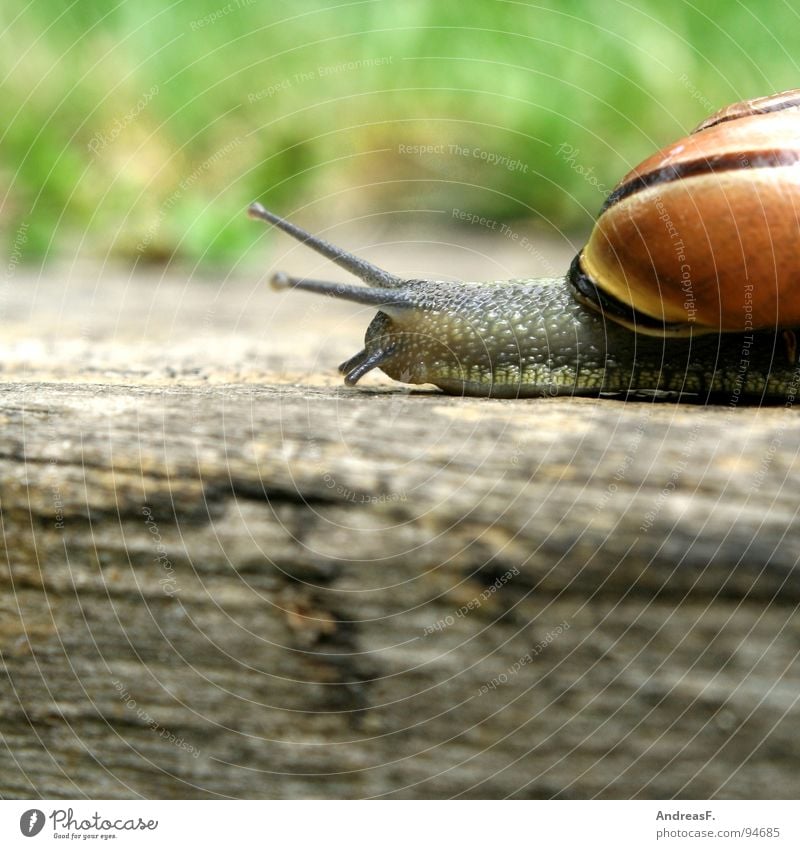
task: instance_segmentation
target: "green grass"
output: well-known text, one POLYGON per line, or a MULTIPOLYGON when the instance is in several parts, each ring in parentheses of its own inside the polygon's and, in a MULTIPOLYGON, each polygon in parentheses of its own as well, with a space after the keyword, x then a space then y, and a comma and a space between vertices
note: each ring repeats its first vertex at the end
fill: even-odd
MULTIPOLYGON (((499 220, 536 217, 555 231, 587 228, 602 202, 602 192, 651 151, 677 138, 713 109, 735 100, 800 85, 800 71, 788 48, 800 18, 787 4, 763 4, 754 12, 730 0, 690 3, 561 0, 539 3, 370 0, 340 4, 234 0, 127 0, 102 4, 92 0, 4 0, 0 12, 0 65, 4 118, 0 140, 1 223, 7 248, 22 261, 75 253, 160 262, 174 256, 194 261, 228 262, 247 253, 261 233, 242 214, 254 197, 281 212, 318 222, 396 210, 465 210, 499 220), (444 145, 443 151, 420 155, 404 152, 400 145, 444 145), (475 151, 511 162, 513 169, 478 158, 475 151), (567 143, 575 150, 570 160, 562 151, 567 143)), ((431 213, 411 212, 421 222, 431 213)))

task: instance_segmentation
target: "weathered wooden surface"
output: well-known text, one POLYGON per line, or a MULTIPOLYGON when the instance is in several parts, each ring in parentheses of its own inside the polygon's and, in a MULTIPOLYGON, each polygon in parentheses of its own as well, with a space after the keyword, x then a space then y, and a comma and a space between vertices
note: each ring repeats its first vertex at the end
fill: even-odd
POLYGON ((331 367, 356 349, 369 313, 307 298, 271 295, 255 278, 203 283, 73 272, 64 286, 19 275, 4 293, 1 478, 2 529, 0 791, 4 796, 179 797, 795 797, 800 794, 798 726, 800 421, 794 409, 699 408, 554 399, 516 402, 450 399, 425 391, 407 392, 376 375, 361 392, 341 387, 331 367))

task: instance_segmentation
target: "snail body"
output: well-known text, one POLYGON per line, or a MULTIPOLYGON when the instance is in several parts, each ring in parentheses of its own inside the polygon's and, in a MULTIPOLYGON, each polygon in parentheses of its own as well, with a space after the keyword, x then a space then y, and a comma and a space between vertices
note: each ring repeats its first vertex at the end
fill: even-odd
POLYGON ((294 287, 377 306, 379 311, 367 329, 364 349, 339 367, 350 386, 376 366, 402 383, 432 383, 448 393, 500 397, 532 397, 545 395, 648 396, 710 400, 724 396, 747 400, 793 400, 800 383, 794 331, 800 320, 800 89, 728 106, 700 124, 693 133, 646 159, 620 182, 606 201, 586 247, 577 255, 565 277, 480 283, 404 280, 315 237, 253 203, 250 215, 269 221, 361 278, 366 288, 274 275, 275 287, 294 287))

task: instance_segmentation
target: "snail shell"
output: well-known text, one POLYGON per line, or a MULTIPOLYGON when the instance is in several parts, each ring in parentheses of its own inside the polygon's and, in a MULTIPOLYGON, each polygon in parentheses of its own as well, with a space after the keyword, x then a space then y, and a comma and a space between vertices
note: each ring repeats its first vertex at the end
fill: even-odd
POLYGON ((645 320, 636 323, 639 330, 669 332, 740 332, 763 328, 800 327, 800 89, 727 106, 701 123, 692 134, 658 151, 627 174, 609 196, 588 242, 572 267, 571 278, 586 302, 619 305, 617 321, 630 324, 626 308, 645 320))

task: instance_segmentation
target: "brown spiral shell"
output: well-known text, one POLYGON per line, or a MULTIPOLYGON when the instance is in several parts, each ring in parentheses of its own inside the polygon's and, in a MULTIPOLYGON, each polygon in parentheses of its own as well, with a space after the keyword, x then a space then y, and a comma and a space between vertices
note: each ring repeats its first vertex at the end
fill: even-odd
POLYGON ((623 178, 606 201, 588 243, 574 263, 571 275, 595 287, 600 298, 630 311, 654 327, 689 332, 737 332, 769 328, 800 327, 800 93, 799 89, 730 105, 703 121, 694 132, 652 155, 623 178))

